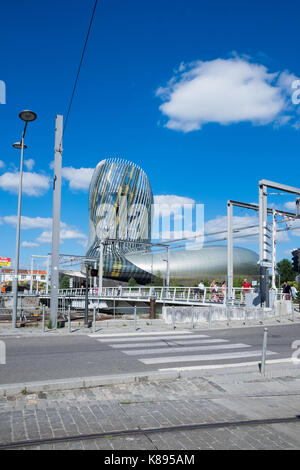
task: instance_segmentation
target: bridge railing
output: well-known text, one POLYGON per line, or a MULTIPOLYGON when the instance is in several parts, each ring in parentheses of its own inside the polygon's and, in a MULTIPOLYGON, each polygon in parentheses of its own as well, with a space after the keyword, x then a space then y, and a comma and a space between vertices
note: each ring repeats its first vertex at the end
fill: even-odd
MULTIPOLYGON (((101 294, 98 288, 92 288, 88 289, 88 293, 89 297, 113 298, 117 299, 148 300, 152 297, 155 297, 157 301, 191 302, 208 303, 226 303, 227 293, 220 288, 219 288, 217 292, 208 287, 206 287, 202 290, 196 287, 129 287, 125 287, 103 287, 101 294)), ((86 296, 86 288, 78 288, 76 289, 59 289, 59 296, 74 297, 86 296)), ((239 302, 242 298, 241 289, 235 289, 234 294, 234 298, 239 302)))

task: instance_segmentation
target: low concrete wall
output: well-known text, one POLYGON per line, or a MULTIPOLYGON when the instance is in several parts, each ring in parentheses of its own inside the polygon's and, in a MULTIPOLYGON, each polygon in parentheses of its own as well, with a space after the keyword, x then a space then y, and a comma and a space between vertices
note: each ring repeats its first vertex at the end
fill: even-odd
MULTIPOLYGON (((237 307, 215 306, 198 307, 182 307, 178 306, 174 307, 163 307, 162 312, 162 319, 168 324, 172 324, 173 322, 180 323, 203 323, 228 321, 241 320, 245 321, 252 320, 261 320, 274 317, 275 315, 279 315, 280 306, 277 306, 278 310, 258 308, 244 307, 237 307)), ((286 316, 292 313, 292 306, 284 305, 282 308, 282 316, 286 316)), ((286 300, 285 304, 289 304, 286 300)))
MULTIPOLYGON (((27 308, 31 309, 32 308, 38 308, 39 306, 39 297, 37 296, 22 296, 24 297, 19 296, 18 299, 18 307, 20 308, 21 304, 24 309, 27 308)), ((13 297, 14 296, 11 295, 7 296, 3 296, 1 299, 1 308, 4 309, 12 309, 13 301, 13 297)))
POLYGON ((274 307, 276 315, 276 316, 280 316, 280 315, 284 316, 288 316, 293 314, 293 305, 292 301, 282 300, 280 301, 275 301, 274 303, 274 307))

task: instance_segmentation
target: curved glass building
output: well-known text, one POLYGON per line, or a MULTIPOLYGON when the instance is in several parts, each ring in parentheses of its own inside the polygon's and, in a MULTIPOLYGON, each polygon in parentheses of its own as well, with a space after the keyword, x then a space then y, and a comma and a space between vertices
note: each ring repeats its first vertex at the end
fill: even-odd
POLYGON ((101 161, 97 166, 91 179, 89 194, 89 238, 87 256, 99 258, 99 250, 100 242, 110 241, 104 247, 104 277, 112 278, 126 281, 132 277, 141 282, 149 282, 151 275, 130 262, 126 257, 129 253, 150 251, 150 245, 146 245, 151 241, 151 213, 153 198, 151 187, 147 176, 143 170, 133 163, 125 160, 112 158, 101 161))
MULTIPOLYGON (((99 259, 100 249, 100 242, 104 242, 104 256, 103 277, 127 282, 132 276, 139 283, 149 283, 155 274, 159 272, 163 275, 166 270, 165 253, 152 253, 150 248, 151 236, 151 221, 153 198, 151 187, 147 176, 143 170, 133 163, 125 160, 112 158, 103 160, 97 165, 90 184, 89 197, 89 240, 86 256, 99 259)), ((226 279, 227 274, 227 246, 210 246, 195 250, 185 250, 170 252, 170 277, 188 285, 201 279, 226 279)), ((258 271, 257 263, 258 255, 253 251, 242 248, 234 248, 234 256, 233 263, 235 276, 242 276, 250 278, 257 275, 258 271)))

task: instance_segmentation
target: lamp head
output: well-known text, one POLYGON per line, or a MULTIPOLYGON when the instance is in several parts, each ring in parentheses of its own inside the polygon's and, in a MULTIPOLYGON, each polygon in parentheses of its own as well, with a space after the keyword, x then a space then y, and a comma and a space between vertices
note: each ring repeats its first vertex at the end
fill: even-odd
POLYGON ((34 111, 27 110, 23 110, 25 111, 20 112, 19 116, 22 120, 26 122, 30 122, 34 121, 37 117, 36 113, 32 112, 34 111))
MULTIPOLYGON (((21 142, 17 142, 13 144, 13 147, 17 149, 21 149, 22 147, 22 146, 21 142)), ((28 147, 24 144, 23 148, 25 149, 28 147)))

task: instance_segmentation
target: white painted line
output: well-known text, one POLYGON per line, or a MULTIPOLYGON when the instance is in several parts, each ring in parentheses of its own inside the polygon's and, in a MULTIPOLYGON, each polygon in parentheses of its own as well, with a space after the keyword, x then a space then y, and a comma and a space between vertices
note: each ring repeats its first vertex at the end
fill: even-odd
MULTIPOLYGON (((197 366, 190 366, 179 368, 164 368, 158 370, 164 372, 169 371, 179 371, 177 372, 204 370, 230 368, 235 368, 249 366, 257 366, 259 362, 255 361, 257 362, 244 362, 240 363, 222 364, 207 365, 197 366)), ((271 364, 289 363, 293 362, 293 358, 286 358, 284 359, 267 360, 265 364, 273 365, 271 364)))
POLYGON ((168 347, 166 344, 164 348, 155 349, 133 350, 126 351, 122 351, 124 354, 132 356, 139 355, 164 354, 162 353, 179 353, 188 352, 203 351, 218 350, 235 349, 250 348, 251 346, 246 344, 240 343, 235 344, 225 344, 206 346, 178 347, 168 347))
MULTIPOLYGON (((260 349, 260 351, 255 351, 230 353, 212 354, 202 355, 180 356, 161 357, 157 358, 145 359, 139 359, 139 361, 145 364, 158 364, 163 363, 186 362, 209 361, 215 360, 232 359, 236 358, 249 357, 257 357, 255 356, 261 357, 262 353, 260 349)), ((270 355, 274 355, 278 353, 268 351, 267 354, 270 355)))
MULTIPOLYGON (((174 331, 173 331, 166 332, 145 332, 125 333, 117 333, 111 334, 113 333, 101 334, 97 333, 86 335, 92 338, 120 337, 143 336, 165 335, 178 335, 179 333, 179 332, 174 331)), ((181 330, 180 333, 182 335, 191 335, 193 334, 191 331, 185 330, 181 330)), ((203 335, 202 337, 207 337, 207 335, 203 335)))
MULTIPOLYGON (((172 336, 168 335, 162 336, 158 338, 154 337, 141 337, 140 333, 137 338, 136 336, 133 337, 127 337, 123 339, 118 337, 114 338, 115 335, 108 338, 103 339, 99 337, 96 337, 97 340, 101 342, 111 342, 115 341, 120 342, 124 342, 137 341, 144 342, 145 340, 150 341, 164 340, 168 340, 172 341, 176 339, 186 339, 187 337, 186 335, 182 335, 172 336)), ((190 338, 207 338, 210 336, 204 335, 191 335, 190 338)))
MULTIPOLYGON (((125 343, 111 344, 110 346, 117 349, 132 348, 153 347, 168 346, 168 343, 162 341, 159 341, 150 343, 152 342, 147 343, 143 342, 139 343, 133 343, 123 344, 125 343)), ((212 339, 188 340, 174 341, 174 338, 168 340, 170 346, 179 345, 200 344, 225 343, 229 342, 229 340, 221 339, 212 339)))

